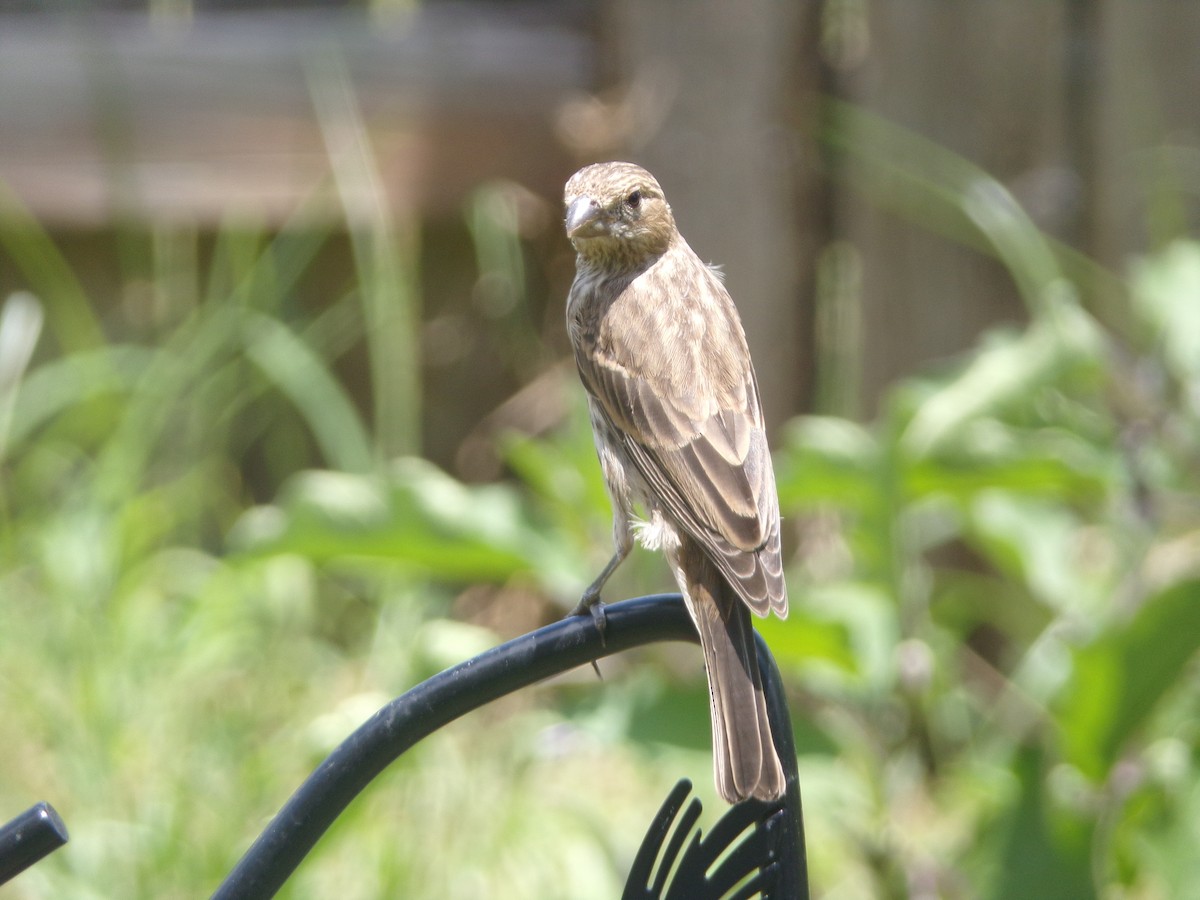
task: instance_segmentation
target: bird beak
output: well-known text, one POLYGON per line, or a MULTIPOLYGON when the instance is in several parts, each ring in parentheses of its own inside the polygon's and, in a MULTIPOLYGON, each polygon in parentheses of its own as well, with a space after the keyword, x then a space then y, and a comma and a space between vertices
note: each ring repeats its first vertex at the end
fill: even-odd
POLYGON ((580 196, 571 202, 566 214, 565 225, 567 236, 572 239, 598 236, 607 232, 607 225, 603 217, 601 208, 594 200, 587 196, 580 196))

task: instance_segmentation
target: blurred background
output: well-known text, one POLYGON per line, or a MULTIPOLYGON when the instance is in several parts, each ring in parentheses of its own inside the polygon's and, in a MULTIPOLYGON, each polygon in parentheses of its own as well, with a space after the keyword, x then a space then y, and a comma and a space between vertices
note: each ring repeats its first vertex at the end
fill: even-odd
MULTIPOLYGON (((1200 5, 1161 0, 1038 0, 953 5, 929 0, 451 2, 178 0, 0 3, 0 822, 45 799, 66 818, 72 842, 7 888, 17 898, 195 897, 209 894, 296 786, 334 746, 382 703, 443 668, 564 614, 611 553, 609 514, 562 322, 574 257, 561 229, 561 184, 582 163, 627 157, 655 171, 693 248, 722 267, 743 315, 771 423, 789 563, 791 618, 759 623, 787 679, 800 756, 812 876, 817 897, 1175 898, 1200 892, 1200 779, 1197 775, 1200 615, 1200 5)), ((616 897, 645 827, 675 778, 690 776, 716 821, 705 692, 699 654, 689 646, 653 648, 550 683, 465 718, 408 753, 343 816, 285 888, 284 897, 616 897)), ((662 560, 639 552, 610 584, 607 599, 674 589, 662 560)))

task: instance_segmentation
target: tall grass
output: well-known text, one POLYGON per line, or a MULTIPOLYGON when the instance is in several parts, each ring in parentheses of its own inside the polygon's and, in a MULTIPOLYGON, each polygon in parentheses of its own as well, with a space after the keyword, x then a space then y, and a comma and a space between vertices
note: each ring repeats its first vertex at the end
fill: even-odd
MULTIPOLYGON (((333 236, 304 211, 275 233, 233 221, 210 242, 186 227, 123 232, 121 302, 105 303, 77 278, 49 235, 8 196, 0 216, 0 245, 26 285, 0 311, 0 598, 0 819, 44 798, 57 806, 72 833, 68 847, 24 875, 10 889, 19 897, 195 897, 211 892, 272 814, 328 750, 380 704, 431 673, 495 642, 493 634, 448 617, 453 599, 475 581, 507 587, 515 599, 579 590, 590 544, 578 520, 571 536, 546 531, 551 515, 507 486, 467 487, 421 460, 416 225, 387 222, 363 129, 337 68, 316 75, 313 84, 352 244, 353 274, 343 290, 312 310, 298 298, 333 236), (347 354, 363 348, 369 360, 370 414, 364 415, 337 372, 347 354)), ((398 896, 479 897, 481 883, 507 882, 491 896, 551 896, 566 884, 575 896, 609 896, 618 882, 610 855, 631 853, 639 831, 625 820, 614 840, 573 791, 608 753, 622 793, 640 801, 648 775, 598 737, 563 756, 563 715, 526 700, 502 715, 477 716, 422 748, 341 823, 287 890, 290 896, 398 896)), ((617 808, 617 820, 654 801, 617 808)))

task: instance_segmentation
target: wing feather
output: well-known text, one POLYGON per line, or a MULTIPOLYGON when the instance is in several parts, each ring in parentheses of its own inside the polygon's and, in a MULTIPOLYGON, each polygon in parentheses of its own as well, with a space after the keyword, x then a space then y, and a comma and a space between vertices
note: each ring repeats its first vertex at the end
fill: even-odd
MULTIPOLYGON (((654 292, 681 286, 677 270, 671 286, 653 268, 628 287, 615 305, 637 305, 636 314, 606 315, 601 340, 576 356, 582 379, 608 421, 623 438, 628 457, 666 511, 702 545, 745 602, 760 616, 771 610, 786 615, 786 599, 779 542, 778 503, 755 377, 732 303, 721 282, 710 274, 683 281, 684 289, 704 294, 689 298, 718 308, 693 319, 670 318, 654 292), (741 343, 742 354, 718 353, 713 342, 732 339, 741 343), (658 347, 647 348, 647 339, 657 341, 658 347)), ((700 273, 709 273, 696 258, 700 273)))

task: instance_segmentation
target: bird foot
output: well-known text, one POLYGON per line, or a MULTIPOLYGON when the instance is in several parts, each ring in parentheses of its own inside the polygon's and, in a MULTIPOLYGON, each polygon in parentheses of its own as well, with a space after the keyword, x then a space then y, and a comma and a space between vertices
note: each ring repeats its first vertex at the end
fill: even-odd
MULTIPOLYGON (((588 614, 592 616, 593 622, 600 636, 601 646, 606 646, 606 639, 607 619, 604 605, 600 598, 599 591, 595 590, 594 586, 588 588, 579 602, 567 616, 570 617, 588 614)), ((599 680, 604 680, 596 660, 592 660, 591 665, 599 680)))
POLYGON ((600 633, 602 646, 604 642, 607 626, 607 619, 604 605, 598 593, 589 588, 578 603, 567 616, 570 617, 590 614, 597 629, 600 633))

